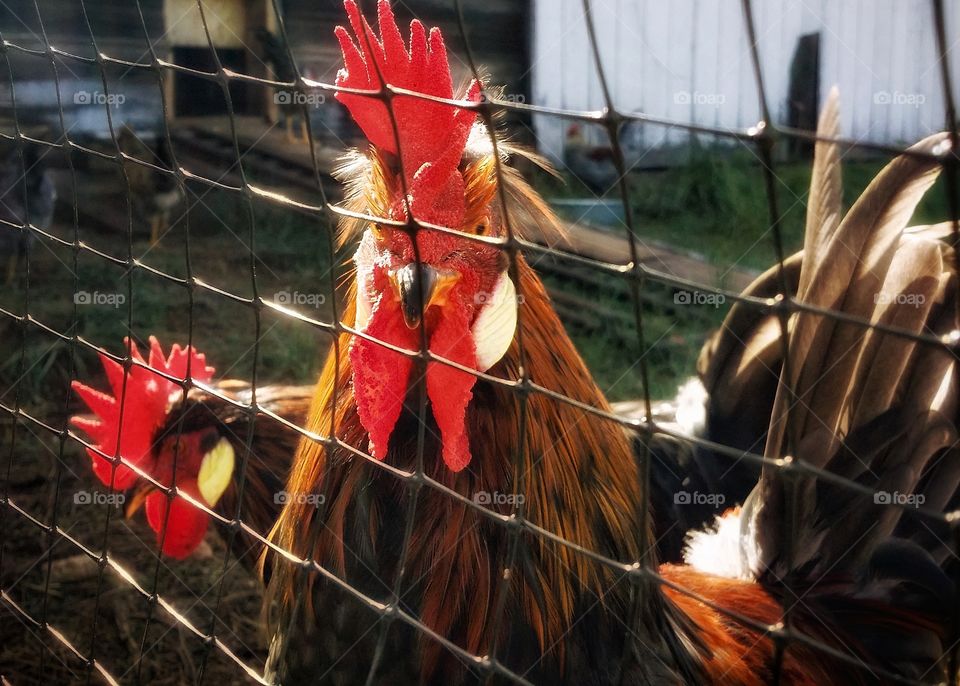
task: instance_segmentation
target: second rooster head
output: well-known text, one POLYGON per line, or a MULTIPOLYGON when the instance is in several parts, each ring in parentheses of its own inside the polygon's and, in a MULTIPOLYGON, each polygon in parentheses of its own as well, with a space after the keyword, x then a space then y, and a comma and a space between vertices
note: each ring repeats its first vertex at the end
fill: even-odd
POLYGON ((231 481, 235 462, 235 449, 226 437, 222 419, 173 381, 152 370, 157 370, 177 379, 186 379, 189 361, 191 379, 209 383, 214 372, 202 354, 175 344, 167 357, 156 338, 150 337, 149 368, 134 342, 125 341, 135 362, 125 374, 123 366, 105 355, 100 355, 113 396, 75 381, 73 387, 95 416, 73 416, 71 423, 88 434, 97 450, 88 448, 94 473, 103 484, 114 490, 127 492, 125 510, 128 517, 144 504, 148 523, 156 534, 163 553, 179 560, 188 556, 203 540, 208 525, 209 515, 182 497, 169 498, 165 492, 123 463, 115 465, 100 454, 117 455, 144 472, 163 487, 175 485, 178 490, 211 508, 216 505, 231 481))

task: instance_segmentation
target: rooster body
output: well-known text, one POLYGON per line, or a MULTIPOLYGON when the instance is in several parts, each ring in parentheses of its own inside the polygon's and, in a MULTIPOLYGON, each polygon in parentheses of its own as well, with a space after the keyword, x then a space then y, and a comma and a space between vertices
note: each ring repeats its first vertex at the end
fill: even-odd
MULTIPOLYGON (((134 217, 138 225, 150 224, 150 244, 154 245, 172 228, 171 215, 186 201, 175 177, 170 174, 159 174, 143 164, 127 163, 125 167, 125 174, 129 189, 134 217)), ((174 167, 172 150, 164 136, 158 136, 153 146, 141 139, 131 127, 125 124, 117 137, 117 143, 121 151, 130 157, 168 171, 173 171, 174 167)))
MULTIPOLYGON (((524 444, 520 444, 519 402, 513 390, 481 381, 474 389, 468 428, 476 467, 454 475, 446 468, 435 422, 428 423, 422 454, 428 477, 464 496, 515 492, 514 468, 503 455, 523 455, 522 470, 557 469, 556 481, 530 478, 523 494, 529 519, 551 532, 567 526, 566 536, 613 559, 631 560, 639 554, 636 534, 641 524, 636 479, 621 477, 616 470, 633 469, 630 445, 614 423, 584 419, 578 410, 534 395, 528 398, 529 426, 524 444), (579 512, 574 521, 555 521, 559 513, 579 512), (578 424, 577 431, 564 433, 564 428, 578 424)), ((401 606, 418 609, 425 624, 475 653, 482 653, 496 626, 491 611, 504 587, 498 582, 510 545, 509 529, 445 494, 423 487, 419 496, 401 606)), ((304 541, 299 530, 280 528, 287 517, 326 518, 312 525, 320 530, 314 558, 378 602, 388 602, 405 530, 407 500, 395 476, 365 462, 345 446, 328 457, 323 449, 311 450, 308 459, 298 459, 292 489, 327 494, 326 513, 285 510, 277 529, 280 547, 301 551, 304 541)), ((513 571, 520 593, 511 593, 505 616, 513 618, 509 634, 500 636, 515 658, 541 674, 546 684, 558 665, 539 664, 539 640, 561 641, 559 617, 580 617, 605 595, 603 612, 617 611, 626 618, 629 582, 563 547, 530 541, 513 571)), ((357 608, 329 583, 318 579, 313 591, 316 617, 343 619, 317 628, 333 640, 319 643, 329 649, 320 659, 306 648, 316 644, 298 631, 278 634, 271 651, 281 684, 311 683, 318 664, 339 665, 329 683, 356 683, 366 679, 369 660, 337 661, 343 649, 362 637, 371 655, 377 642, 378 614, 357 608)), ((550 306, 540 281, 520 257, 520 283, 528 303, 538 303, 534 326, 524 332, 531 378, 552 388, 561 380, 566 393, 582 402, 594 402, 601 396, 550 306), (560 370, 553 364, 550 350, 575 364, 560 370)), ((349 446, 363 446, 366 436, 350 393, 349 334, 340 341, 341 359, 329 361, 318 388, 338 389, 336 416, 314 414, 329 405, 332 397, 317 397, 311 416, 319 427, 332 419, 341 430, 337 437, 349 446), (338 367, 342 378, 331 378, 338 367)), ((383 683, 417 683, 424 667, 417 632, 397 621, 392 632, 400 639, 390 654, 401 659, 384 659, 383 683), (392 682, 386 676, 401 663, 407 667, 405 680, 392 682)), ((398 469, 411 472, 416 466, 418 426, 416 394, 409 396, 394 432, 386 461, 398 469)), ((519 348, 513 345, 495 371, 507 377, 519 374, 519 348)), ((441 654, 437 644, 422 647, 443 663, 438 675, 455 669, 455 659, 441 654)), ((612 625, 606 627, 611 660, 623 638, 612 625)), ((600 617, 582 623, 575 634, 596 637, 600 617)))
MULTIPOLYGON (((348 684, 509 683, 497 666, 538 684, 766 684, 778 674, 790 684, 871 683, 879 679, 873 668, 913 678, 942 678, 953 586, 901 518, 901 509, 885 508, 879 526, 826 531, 831 522, 869 504, 835 487, 825 499, 808 476, 796 528, 799 547, 796 560, 782 535, 790 506, 777 471, 765 469, 745 505, 689 541, 691 565, 658 565, 645 482, 647 450, 636 456, 628 435, 603 415, 611 409, 561 326, 540 280, 519 254, 506 261, 495 242, 458 237, 503 238, 508 208, 514 232, 529 222, 552 224, 550 210, 513 171, 498 168, 487 130, 469 109, 395 95, 388 105, 363 94, 340 92, 339 97, 369 138, 370 150, 353 156, 344 171, 350 214, 383 217, 382 221, 345 220, 344 240, 360 235, 341 333, 325 365, 307 420, 312 437, 300 442, 288 485, 290 492, 321 495, 319 508, 300 499, 285 505, 270 538, 286 555, 267 552, 268 604, 273 638, 264 677, 274 684, 348 684), (805 635, 779 655, 767 629, 778 625, 789 607, 791 630, 805 635), (408 226, 411 213, 418 221, 453 228, 455 232, 408 226), (849 657, 847 662, 810 644, 823 644, 849 657)), ((806 253, 797 291, 814 305, 939 331, 957 323, 944 245, 938 240, 905 238, 904 262, 873 258, 897 254, 911 210, 936 175, 937 162, 914 157, 895 160, 840 225, 833 194, 813 191, 811 213, 834 218, 815 223, 818 240, 806 253), (903 295, 922 282, 931 307, 910 314, 822 291, 824 266, 837 262, 833 233, 864 246, 872 280, 903 295), (922 254, 912 282, 906 259, 922 254)), ((908 494, 957 432, 950 423, 955 360, 944 350, 924 356, 908 345, 898 372, 903 392, 877 392, 880 378, 851 363, 831 382, 848 395, 823 400, 845 421, 797 435, 797 458, 908 494), (865 382, 873 402, 849 424, 843 400, 861 392, 865 382), (852 467, 849 455, 857 454, 864 471, 852 467)), ((338 27, 345 63, 336 84, 350 89, 376 91, 382 82, 451 100, 452 85, 441 35, 413 22, 408 51, 386 0, 379 2, 379 38, 349 0, 345 1, 354 37, 338 27)), ((831 360, 802 344, 820 336, 828 351, 833 342, 814 315, 800 314, 790 325, 788 369, 805 383, 829 370, 831 360)), ((775 389, 769 405, 768 453, 779 457, 789 406, 775 389)), ((864 266, 846 259, 830 277, 830 287, 855 294, 864 266)), ((819 147, 819 175, 832 171, 833 148, 819 147)), ((881 346, 894 353, 894 338, 871 338, 870 360, 881 346)), ((942 136, 919 144, 923 152, 942 149, 942 136)), ((461 100, 479 102, 479 83, 472 83, 461 100)), ((960 474, 936 498, 956 493, 960 474)))

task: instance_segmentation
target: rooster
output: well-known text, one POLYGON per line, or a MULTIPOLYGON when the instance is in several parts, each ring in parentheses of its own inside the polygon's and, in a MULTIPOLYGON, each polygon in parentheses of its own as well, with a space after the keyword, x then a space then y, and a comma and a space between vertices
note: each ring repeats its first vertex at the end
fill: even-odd
MULTIPOLYGON (((263 60, 272 68, 275 79, 285 83, 293 83, 299 80, 299 74, 295 64, 286 46, 281 38, 264 27, 260 27, 255 31, 255 36, 262 46, 263 52, 263 60)), ((294 132, 294 119, 302 118, 303 108, 294 96, 300 91, 291 92, 279 91, 275 98, 283 119, 286 138, 289 143, 309 144, 309 136, 306 121, 301 121, 298 134, 294 132)))
MULTIPOLYGON (((150 231, 150 246, 154 245, 172 228, 171 217, 173 212, 185 204, 185 198, 174 175, 157 173, 143 164, 127 162, 124 167, 132 205, 133 216, 138 225, 149 223, 150 231)), ((117 138, 118 146, 123 153, 132 158, 169 171, 174 169, 172 150, 164 136, 158 136, 153 146, 141 139, 129 125, 124 124, 117 138)))
MULTIPOLYGON (((654 421, 680 435, 653 434, 627 429, 638 455, 646 452, 650 458, 650 499, 659 560, 670 562, 681 561, 687 533, 712 522, 716 516, 744 501, 754 487, 761 472, 755 460, 719 455, 716 451, 681 436, 693 437, 718 444, 736 452, 757 454, 763 451, 782 364, 781 323, 775 311, 735 302, 718 330, 703 345, 697 363, 697 375, 684 381, 673 400, 657 403, 652 408, 654 421), (722 494, 717 498, 685 501, 678 494, 722 494)), ((775 299, 785 283, 787 295, 796 297, 803 252, 797 253, 760 275, 740 295, 760 299, 775 299)), ((636 402, 614 404, 614 409, 622 416, 633 417, 638 414, 636 402)))
MULTIPOLYGON (((894 509, 802 476, 803 500, 788 500, 777 469, 765 469, 746 505, 690 541, 690 565, 657 565, 644 485, 627 435, 603 415, 610 407, 567 336, 538 277, 520 254, 503 255, 499 239, 530 221, 553 221, 542 200, 495 156, 509 151, 463 102, 479 102, 480 83, 470 83, 457 106, 395 94, 387 103, 355 92, 390 85, 444 99, 454 95, 442 34, 413 21, 407 49, 387 0, 379 2, 379 37, 350 0, 345 2, 352 31, 336 29, 346 64, 337 76, 338 96, 370 141, 344 168, 350 217, 372 215, 379 220, 345 219, 342 240, 358 237, 341 333, 321 374, 287 490, 324 496, 322 508, 291 500, 279 515, 263 565, 271 573, 266 604, 273 634, 264 679, 273 684, 501 683, 504 669, 536 684, 763 684, 780 674, 785 684, 872 683, 879 673, 942 679, 953 586, 894 509), (766 629, 777 626, 789 606, 790 629, 811 639, 791 642, 782 654, 766 629), (780 534, 797 504, 795 558, 780 534), (840 529, 827 529, 842 516, 850 520, 840 529)), ((953 439, 954 357, 875 331, 859 344, 829 318, 805 313, 792 318, 786 382, 805 381, 830 370, 831 360, 802 344, 813 340, 830 352, 841 339, 854 348, 830 387, 856 393, 870 387, 870 412, 840 413, 828 432, 812 424, 793 435, 796 458, 856 479, 869 487, 910 494, 953 439), (897 393, 873 393, 892 363, 897 393), (896 362, 878 365, 880 350, 896 362)), ((919 330, 956 328, 955 283, 942 240, 903 232, 910 213, 940 168, 932 160, 904 155, 884 171, 845 218, 820 220, 821 203, 811 202, 814 248, 801 269, 799 294, 811 304, 919 330), (899 295, 890 304, 836 296, 879 286, 899 295), (901 297, 920 292, 929 296, 922 311, 900 312, 901 297), (863 248, 863 263, 841 253, 840 240, 863 248)), ((958 489, 955 469, 928 494, 937 506, 958 489)), ((767 444, 772 443, 792 407, 774 401, 767 444)), ((943 136, 922 141, 913 152, 939 152, 943 136)), ((817 164, 829 167, 833 146, 820 145, 817 164)))
POLYGON ((588 141, 581 124, 575 123, 568 127, 564 147, 564 164, 571 173, 593 193, 601 198, 617 184, 619 176, 614 160, 614 152, 609 146, 595 145, 588 141))
MULTIPOLYGON (((181 386, 140 364, 147 364, 134 342, 127 341, 131 357, 136 362, 125 377, 123 366, 105 355, 100 356, 113 396, 75 381, 71 386, 95 416, 73 416, 70 422, 91 437, 94 448, 87 448, 94 474, 107 488, 126 492, 125 515, 130 518, 142 505, 163 553, 178 560, 190 555, 204 538, 210 516, 183 497, 172 498, 167 516, 167 495, 124 464, 115 465, 100 454, 119 455, 167 487, 175 482, 176 488, 229 520, 238 515, 238 498, 242 499, 241 519, 261 536, 270 531, 284 498, 282 489, 297 440, 297 433, 275 419, 259 415, 250 438, 251 418, 240 406, 252 404, 250 384, 233 380, 213 381, 214 368, 207 366, 205 355, 175 344, 166 356, 156 338, 150 337, 149 367, 178 379, 185 379, 189 363, 191 379, 211 386, 228 399, 194 386, 185 395, 181 386), (242 474, 235 463, 246 460, 246 477, 241 495, 237 487, 242 474)), ((257 405, 291 423, 302 425, 313 387, 267 386, 256 389, 257 405)), ((252 565, 261 542, 247 532, 232 538, 237 558, 252 565)))

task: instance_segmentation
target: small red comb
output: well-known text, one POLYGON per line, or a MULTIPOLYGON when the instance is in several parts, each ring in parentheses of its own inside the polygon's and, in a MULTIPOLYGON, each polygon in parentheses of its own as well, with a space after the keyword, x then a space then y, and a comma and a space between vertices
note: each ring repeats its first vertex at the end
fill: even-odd
MULTIPOLYGON (((349 110, 371 144, 384 151, 400 155, 411 207, 418 219, 457 228, 463 216, 463 180, 458 168, 470 130, 476 118, 476 111, 399 94, 392 99, 391 107, 396 123, 396 136, 384 101, 378 97, 339 92, 335 95, 349 110)), ((430 96, 453 99, 453 83, 441 30, 435 27, 427 34, 422 23, 416 19, 411 22, 410 49, 406 48, 388 0, 379 0, 378 16, 381 38, 377 37, 353 0, 343 2, 356 40, 340 25, 335 32, 343 51, 344 67, 337 74, 336 86, 365 90, 381 90, 380 74, 390 85, 430 96)), ((474 79, 464 99, 475 102, 480 99, 480 83, 474 79)), ((401 200, 394 205, 394 218, 406 218, 401 200)))
MULTIPOLYGON (((155 432, 164 422, 171 402, 181 389, 177 384, 144 367, 133 365, 128 373, 124 395, 124 367, 101 353, 100 358, 107 376, 113 395, 102 392, 76 381, 71 386, 94 414, 96 418, 72 417, 71 424, 84 431, 99 450, 108 455, 117 454, 121 405, 119 399, 123 396, 123 430, 119 437, 119 453, 125 460, 142 468, 149 468, 148 461, 155 432)), ((215 369, 206 365, 205 355, 175 344, 166 359, 157 338, 150 336, 149 366, 177 378, 186 379, 188 359, 192 379, 204 382, 211 380, 215 369)), ((110 486, 112 466, 110 462, 88 448, 95 474, 105 485, 110 486)), ((138 479, 137 473, 120 464, 113 479, 114 490, 126 490, 138 479)), ((146 364, 135 343, 128 339, 124 339, 132 358, 140 363, 146 364)))

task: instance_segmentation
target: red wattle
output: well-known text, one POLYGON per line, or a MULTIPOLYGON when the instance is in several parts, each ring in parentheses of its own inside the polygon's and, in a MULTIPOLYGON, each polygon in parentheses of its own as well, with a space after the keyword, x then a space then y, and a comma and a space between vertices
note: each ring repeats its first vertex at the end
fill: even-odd
MULTIPOLYGON (((198 546, 204 537, 209 519, 207 514, 182 498, 176 496, 171 502, 166 534, 163 536, 163 526, 166 513, 167 497, 165 493, 155 490, 146 497, 145 507, 147 520, 151 528, 156 532, 158 544, 162 541, 162 553, 176 559, 184 559, 198 546)), ((178 489, 184 490, 197 500, 203 503, 196 482, 182 479, 177 482, 178 489)))
MULTIPOLYGON (((477 377, 445 364, 430 361, 427 371, 427 389, 433 415, 440 430, 443 447, 442 456, 444 461, 453 472, 459 472, 469 464, 471 456, 466 426, 466 411, 472 396, 472 389, 477 377)), ((474 342, 469 332, 469 318, 466 308, 450 307, 445 310, 444 315, 439 321, 430 340, 430 352, 469 368, 476 368, 476 354, 474 342)))
MULTIPOLYGON (((361 337, 353 337, 349 353, 353 374, 354 395, 360 422, 369 434, 369 453, 380 461, 386 457, 390 438, 400 414, 407 390, 412 360, 408 357, 361 337)), ((385 293, 371 313, 369 322, 364 332, 375 339, 411 350, 418 350, 418 331, 409 329, 404 323, 398 302, 385 293)))

